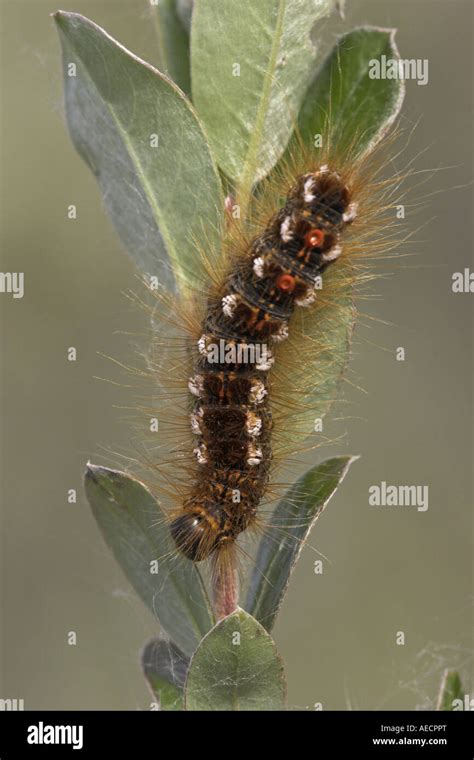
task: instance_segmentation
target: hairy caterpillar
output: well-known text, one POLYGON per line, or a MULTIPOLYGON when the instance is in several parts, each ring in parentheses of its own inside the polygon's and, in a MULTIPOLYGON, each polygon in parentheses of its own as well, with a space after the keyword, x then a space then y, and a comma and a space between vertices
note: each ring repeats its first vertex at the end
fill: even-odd
POLYGON ((265 514, 283 484, 277 472, 289 464, 297 470, 299 453, 309 437, 309 449, 314 448, 314 420, 323 416, 336 397, 337 385, 326 378, 343 371, 354 318, 353 287, 366 284, 374 277, 372 259, 390 256, 403 237, 403 227, 393 213, 404 192, 399 189, 406 174, 393 171, 392 157, 386 158, 390 137, 360 155, 356 143, 337 150, 329 129, 324 149, 315 151, 298 144, 276 172, 263 182, 247 220, 229 220, 219 266, 206 250, 199 252, 203 275, 183 298, 158 290, 158 305, 151 307, 154 323, 153 349, 148 359, 149 381, 158 386, 152 406, 145 407, 146 415, 158 412, 163 436, 158 446, 155 438, 146 453, 147 468, 159 482, 151 486, 161 501, 171 501, 168 524, 177 551, 195 563, 211 557, 215 583, 234 571, 234 548, 241 548, 238 536, 266 526, 265 514))
POLYGON ((204 332, 198 343, 200 355, 195 364, 196 374, 189 380, 189 390, 197 398, 191 416, 191 426, 198 439, 196 453, 198 469, 191 494, 184 504, 182 513, 169 526, 177 547, 191 560, 200 561, 235 538, 252 524, 268 481, 271 456, 272 417, 269 396, 269 373, 274 360, 271 347, 289 337, 294 309, 311 307, 325 269, 340 257, 343 229, 355 219, 357 205, 351 201, 350 191, 337 172, 324 165, 317 170, 299 177, 282 208, 277 212, 261 235, 254 239, 245 255, 235 261, 219 292, 209 299, 203 326, 204 332))

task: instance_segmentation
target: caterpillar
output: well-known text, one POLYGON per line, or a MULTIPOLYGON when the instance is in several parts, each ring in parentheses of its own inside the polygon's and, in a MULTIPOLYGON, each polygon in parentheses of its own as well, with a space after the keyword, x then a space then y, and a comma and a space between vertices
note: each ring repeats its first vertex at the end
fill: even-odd
POLYGON ((194 450, 197 460, 197 471, 190 495, 184 502, 182 512, 171 522, 170 529, 177 548, 191 561, 201 561, 232 542, 255 521, 257 510, 268 483, 272 453, 272 414, 269 390, 269 374, 274 362, 273 347, 288 338, 295 310, 312 307, 320 288, 323 272, 342 255, 341 242, 345 229, 356 217, 357 205, 351 198, 351 192, 338 172, 322 164, 318 170, 301 175, 290 191, 282 208, 277 211, 265 229, 252 241, 244 255, 235 261, 218 292, 209 298, 195 362, 195 374, 189 379, 189 388, 194 400, 189 422, 197 440, 194 450))
MULTIPOLYGON (((134 292, 133 299, 149 311, 152 325, 145 370, 138 370, 139 378, 147 378, 147 404, 130 407, 140 413, 136 458, 126 457, 162 506, 170 547, 160 560, 181 556, 208 569, 217 616, 225 616, 235 608, 241 578, 246 584, 245 563, 249 560, 261 572, 248 541, 265 533, 273 540, 297 542, 290 528, 297 523, 298 505, 285 523, 272 519, 275 502, 307 468, 304 454, 331 440, 319 424, 330 407, 341 396, 339 386, 346 367, 357 309, 355 301, 378 275, 373 261, 400 255, 400 247, 412 233, 396 216, 396 208, 407 203, 407 180, 413 173, 410 167, 394 169, 399 153, 391 148, 401 135, 397 127, 380 135, 362 152, 358 135, 342 145, 328 117, 321 148, 308 147, 298 136, 278 165, 254 190, 247 213, 240 218, 229 213, 218 251, 197 243, 193 280, 187 273, 172 292, 163 285, 150 287, 149 276, 144 280, 152 305, 134 292), (160 434, 142 435, 157 414, 160 434)), ((238 196, 225 198, 226 212, 236 207, 238 196)))

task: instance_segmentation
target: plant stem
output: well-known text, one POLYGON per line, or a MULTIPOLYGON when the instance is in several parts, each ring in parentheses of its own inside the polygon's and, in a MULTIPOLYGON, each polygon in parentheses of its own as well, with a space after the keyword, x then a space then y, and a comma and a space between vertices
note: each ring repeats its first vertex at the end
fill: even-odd
POLYGON ((239 587, 237 575, 233 566, 229 562, 215 568, 213 575, 213 584, 214 606, 215 614, 218 621, 234 612, 238 605, 239 587))

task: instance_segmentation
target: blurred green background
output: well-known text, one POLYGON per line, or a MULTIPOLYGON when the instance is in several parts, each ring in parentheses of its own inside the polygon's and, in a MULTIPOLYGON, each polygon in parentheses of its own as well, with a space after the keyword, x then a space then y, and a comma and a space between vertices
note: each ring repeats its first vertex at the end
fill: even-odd
MULTIPOLYGON (((358 328, 342 413, 347 418, 330 426, 335 435, 347 430, 345 438, 317 454, 353 453, 362 455, 314 531, 311 544, 326 557, 323 575, 314 575, 315 552, 305 549, 274 634, 287 668, 290 705, 303 709, 322 701, 324 709, 411 709, 432 705, 443 667, 459 667, 469 693, 472 640, 472 295, 451 293, 451 274, 472 265, 472 167, 472 2, 432 0, 349 0, 346 21, 332 20, 322 32, 328 50, 338 33, 364 23, 397 27, 401 57, 429 59, 429 84, 408 83, 404 119, 407 128, 419 121, 406 153, 418 169, 444 167, 419 192, 428 205, 411 223, 423 226, 409 250, 417 255, 390 262, 394 276, 377 282, 378 298, 361 304, 369 315, 358 328), (368 487, 381 482, 429 485, 430 509, 369 507, 368 487), (397 346, 405 346, 406 362, 394 360, 397 346), (406 646, 396 646, 396 631, 405 631, 406 646)), ((146 709, 151 702, 136 660, 141 645, 158 631, 157 624, 131 591, 104 545, 83 496, 81 478, 86 460, 115 465, 105 448, 129 450, 130 433, 114 405, 124 403, 124 390, 93 378, 115 376, 101 351, 127 361, 131 355, 128 339, 117 331, 143 330, 144 316, 130 310, 121 292, 134 285, 134 273, 105 216, 95 181, 72 147, 64 123, 59 45, 50 13, 58 8, 49 0, 2 2, 1 185, 1 271, 25 271, 25 298, 1 294, 2 591, 0 697, 24 698, 26 708, 146 709), (78 362, 66 362, 66 349, 77 346, 78 362), (78 220, 67 220, 67 205, 77 204, 78 220), (69 488, 78 489, 78 504, 66 502, 69 488), (77 632, 77 646, 67 646, 67 632, 77 632)), ((67 0, 60 7, 88 15, 131 50, 152 63, 157 61, 155 33, 147 0, 67 0)))

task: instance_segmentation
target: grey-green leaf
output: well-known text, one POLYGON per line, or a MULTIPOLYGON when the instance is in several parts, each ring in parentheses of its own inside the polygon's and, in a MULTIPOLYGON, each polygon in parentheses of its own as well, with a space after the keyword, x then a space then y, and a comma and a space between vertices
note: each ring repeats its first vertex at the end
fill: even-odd
POLYGON ((436 709, 440 711, 454 711, 454 701, 459 699, 463 705, 464 703, 464 695, 461 681, 458 671, 446 669, 443 674, 442 680, 438 697, 436 709))
POLYGON ((95 24, 81 15, 59 11, 54 16, 62 43, 67 120, 74 144, 97 178, 107 210, 129 254, 142 271, 156 276, 169 286, 176 279, 185 283, 193 282, 203 274, 199 269, 200 257, 196 255, 196 246, 204 246, 209 257, 218 256, 223 204, 220 180, 202 128, 194 110, 181 91, 165 76, 129 52, 95 24))
POLYGON ((280 157, 289 139, 314 67, 315 50, 313 30, 318 21, 333 9, 333 0, 259 0, 197 0, 194 8, 191 38, 191 63, 193 100, 206 126, 214 153, 222 170, 240 186, 240 199, 245 207, 253 183, 263 177, 280 157))
POLYGON ((357 457, 343 456, 329 459, 313 468, 296 481, 277 505, 271 517, 271 523, 259 545, 254 570, 251 577, 245 607, 269 632, 272 628, 290 580, 291 575, 305 541, 315 522, 347 473, 350 466, 357 457))
POLYGON ((153 639, 145 645, 141 654, 141 665, 146 679, 152 694, 157 700, 161 710, 168 711, 179 711, 183 709, 183 689, 190 660, 171 642, 163 639, 153 639))
POLYGON ((207 595, 199 572, 194 564, 179 556, 170 557, 174 552, 166 521, 166 516, 153 496, 143 484, 125 473, 89 464, 85 476, 85 491, 93 513, 105 540, 132 586, 159 621, 160 625, 185 654, 191 655, 204 634, 212 627, 214 621, 207 595))
POLYGON ((160 0, 159 3, 151 6, 152 19, 156 33, 158 52, 157 64, 160 71, 166 74, 188 95, 190 94, 190 67, 189 44, 189 31, 180 17, 179 9, 175 0, 160 0))
POLYGON ((371 78, 377 71, 377 63, 383 55, 388 60, 399 61, 399 54, 395 41, 395 30, 372 27, 362 27, 354 30, 340 38, 317 74, 306 95, 300 112, 298 125, 301 136, 306 143, 313 145, 318 134, 329 140, 338 154, 349 149, 354 156, 369 151, 387 132, 399 113, 403 102, 405 89, 403 80, 399 78, 371 78))
POLYGON ((286 706, 286 686, 282 663, 277 653, 274 642, 262 626, 253 618, 241 609, 237 609, 234 613, 220 621, 206 636, 193 656, 188 673, 185 690, 185 706, 187 710, 224 711, 261 711, 284 710, 286 706))

